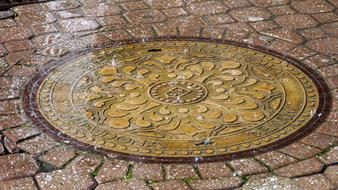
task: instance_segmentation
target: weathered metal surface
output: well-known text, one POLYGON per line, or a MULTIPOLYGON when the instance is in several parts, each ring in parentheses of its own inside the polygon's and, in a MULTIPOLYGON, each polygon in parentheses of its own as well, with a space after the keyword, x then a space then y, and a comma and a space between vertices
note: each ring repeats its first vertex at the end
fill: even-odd
POLYGON ((42 116, 41 120, 48 123, 49 127, 79 142, 125 155, 146 157, 150 159, 163 158, 168 159, 183 158, 192 159, 201 157, 210 158, 224 156, 265 147, 296 133, 307 125, 319 107, 319 94, 313 79, 294 65, 274 56, 250 49, 225 44, 193 41, 155 41, 144 43, 124 45, 105 49, 91 53, 51 69, 38 84, 38 89, 36 93, 36 113, 42 116))

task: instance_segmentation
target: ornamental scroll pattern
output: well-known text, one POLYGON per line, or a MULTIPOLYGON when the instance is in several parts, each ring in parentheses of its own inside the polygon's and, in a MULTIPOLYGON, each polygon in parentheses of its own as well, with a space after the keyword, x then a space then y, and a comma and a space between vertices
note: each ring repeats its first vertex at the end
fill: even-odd
POLYGON ((94 76, 84 76, 79 85, 81 96, 77 97, 82 101, 89 103, 89 108, 84 110, 87 116, 96 122, 103 121, 102 123, 107 129, 128 131, 128 133, 152 137, 175 139, 198 139, 221 135, 253 127, 276 113, 284 101, 283 97, 284 93, 283 88, 276 79, 260 68, 214 56, 172 55, 165 53, 155 53, 151 55, 130 57, 126 60, 118 60, 118 64, 113 66, 105 66, 96 70, 94 76), (95 81, 89 85, 85 81, 95 81), (80 86, 86 86, 82 90, 80 86))
POLYGON ((37 93, 39 109, 45 119, 57 130, 81 142, 117 152, 139 155, 162 157, 184 157, 209 156, 229 154, 261 147, 287 137, 306 125, 317 109, 319 98, 317 89, 310 77, 291 64, 273 56, 252 50, 224 44, 186 41, 167 41, 165 42, 149 42, 145 44, 133 44, 110 48, 92 53, 58 67, 46 76, 37 93))

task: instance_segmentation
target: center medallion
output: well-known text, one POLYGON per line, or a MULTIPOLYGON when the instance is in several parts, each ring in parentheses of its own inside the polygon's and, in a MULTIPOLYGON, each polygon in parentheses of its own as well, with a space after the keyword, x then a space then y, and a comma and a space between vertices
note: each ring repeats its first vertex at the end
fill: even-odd
POLYGON ((156 100, 162 102, 162 103, 173 104, 178 104, 180 105, 185 104, 189 104, 198 102, 204 99, 207 95, 207 89, 203 86, 202 85, 195 82, 189 81, 171 81, 169 82, 160 82, 156 84, 149 89, 149 95, 156 100))

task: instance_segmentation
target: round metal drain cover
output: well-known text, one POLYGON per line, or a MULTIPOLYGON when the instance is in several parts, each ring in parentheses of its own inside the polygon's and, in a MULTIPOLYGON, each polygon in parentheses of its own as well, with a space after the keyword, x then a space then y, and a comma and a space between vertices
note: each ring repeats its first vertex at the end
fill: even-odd
POLYGON ((310 72, 296 64, 259 51, 223 43, 196 41, 170 40, 128 44, 96 51, 64 63, 52 66, 44 73, 36 77, 26 91, 30 93, 26 101, 27 110, 35 121, 49 129, 59 136, 69 138, 72 142, 105 151, 111 151, 120 155, 135 158, 168 161, 190 161, 201 157, 205 160, 219 159, 280 144, 313 125, 319 119, 317 114, 324 110, 325 94, 320 95, 324 89, 318 78, 314 78, 310 72))

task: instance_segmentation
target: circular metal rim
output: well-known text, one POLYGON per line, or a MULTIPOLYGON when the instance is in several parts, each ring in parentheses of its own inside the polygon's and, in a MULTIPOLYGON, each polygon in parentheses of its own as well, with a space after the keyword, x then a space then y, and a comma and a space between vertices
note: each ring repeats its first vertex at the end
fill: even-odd
POLYGON ((233 159, 249 157, 277 149, 290 144, 302 138, 311 132, 325 120, 330 112, 332 105, 332 98, 328 87, 324 79, 312 69, 298 60, 289 56, 283 55, 273 50, 267 49, 259 46, 255 46, 239 42, 219 39, 188 37, 158 37, 154 38, 148 38, 147 41, 192 41, 209 42, 225 44, 251 49, 260 52, 271 55, 284 60, 298 68, 308 76, 314 83, 318 91, 319 99, 318 107, 312 118, 301 128, 292 134, 284 138, 261 147, 239 152, 219 155, 195 158, 196 157, 157 157, 123 153, 96 147, 82 142, 62 133, 56 129, 43 117, 36 104, 35 97, 37 89, 47 74, 60 66, 86 54, 87 53, 105 49, 111 47, 122 45, 144 42, 144 39, 134 39, 115 41, 98 48, 94 48, 85 50, 81 53, 75 54, 70 54, 60 61, 52 62, 45 66, 34 76, 29 80, 25 86, 22 98, 23 108, 28 118, 32 120, 41 130, 51 136, 55 139, 68 142, 72 145, 82 150, 89 150, 119 159, 124 159, 149 163, 162 163, 166 164, 175 163, 195 163, 221 161, 233 159))

